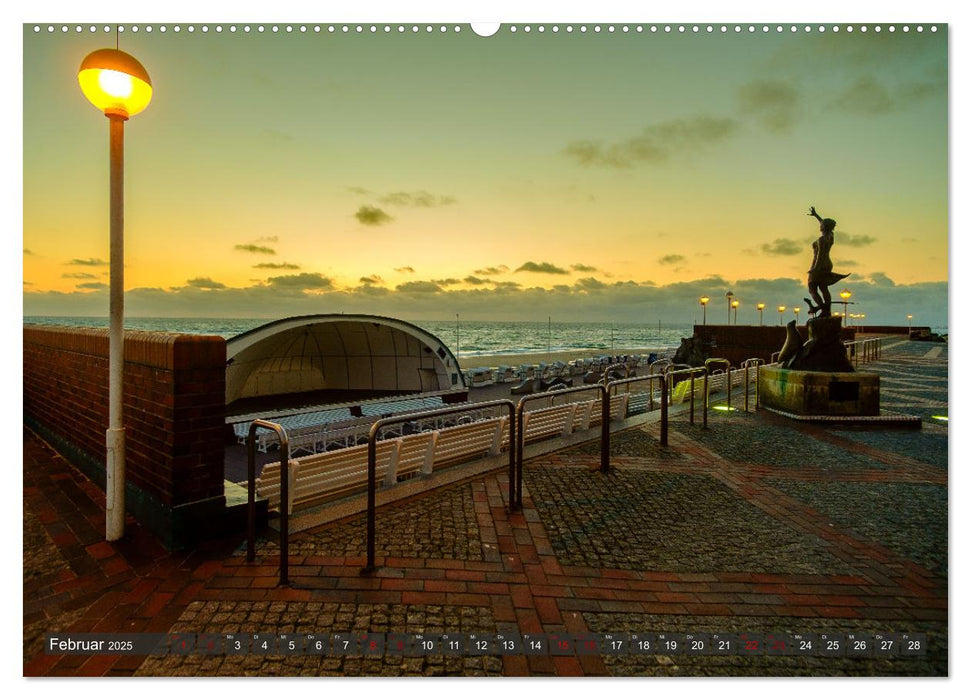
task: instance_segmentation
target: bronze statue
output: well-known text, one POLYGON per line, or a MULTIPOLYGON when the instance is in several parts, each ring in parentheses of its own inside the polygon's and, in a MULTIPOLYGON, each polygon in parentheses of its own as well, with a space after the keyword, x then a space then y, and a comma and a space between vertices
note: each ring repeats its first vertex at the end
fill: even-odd
POLYGON ((808 287, 812 300, 806 298, 810 314, 819 313, 819 317, 831 317, 831 297, 828 287, 847 277, 850 273, 844 274, 833 273, 833 266, 830 256, 830 250, 834 242, 834 232, 836 221, 829 218, 821 218, 812 205, 808 215, 813 216, 820 222, 820 236, 813 244, 813 259, 811 267, 808 272, 808 287))

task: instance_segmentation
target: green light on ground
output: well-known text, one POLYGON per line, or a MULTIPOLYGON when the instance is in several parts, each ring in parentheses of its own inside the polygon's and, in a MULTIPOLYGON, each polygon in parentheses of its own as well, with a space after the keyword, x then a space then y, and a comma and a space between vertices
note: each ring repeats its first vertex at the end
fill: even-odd
POLYGON ((947 422, 948 422, 948 416, 942 416, 934 415, 936 416, 932 416, 932 418, 940 421, 947 422))
POLYGON ((711 407, 715 410, 726 411, 735 411, 736 409, 726 406, 722 406, 718 405, 720 406, 713 406, 711 407))

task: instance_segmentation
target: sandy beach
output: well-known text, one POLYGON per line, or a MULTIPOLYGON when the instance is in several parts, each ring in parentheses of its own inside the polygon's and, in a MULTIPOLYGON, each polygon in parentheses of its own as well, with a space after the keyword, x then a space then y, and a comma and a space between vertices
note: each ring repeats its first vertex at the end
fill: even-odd
POLYGON ((616 348, 612 351, 594 349, 531 353, 469 356, 459 358, 460 367, 464 370, 481 367, 496 367, 504 365, 514 367, 524 364, 537 364, 541 362, 551 363, 557 361, 567 362, 580 358, 595 357, 606 354, 619 355, 648 355, 658 351, 658 347, 652 348, 616 348))

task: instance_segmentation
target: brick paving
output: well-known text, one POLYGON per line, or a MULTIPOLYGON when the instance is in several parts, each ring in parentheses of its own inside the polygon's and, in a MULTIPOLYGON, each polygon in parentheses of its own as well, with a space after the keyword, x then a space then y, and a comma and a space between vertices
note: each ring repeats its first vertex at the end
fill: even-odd
MULTIPOLYGON (((527 461, 522 513, 508 512, 506 474, 499 471, 394 504, 378 512, 378 572, 366 578, 358 573, 364 562, 364 520, 359 516, 291 536, 290 587, 277 587, 279 549, 269 535, 259 542, 256 562, 247 563, 241 537, 210 542, 192 551, 168 553, 131 518, 123 541, 104 543, 104 497, 98 488, 27 428, 24 435, 24 675, 177 675, 510 676, 640 675, 947 675, 947 424, 925 419, 922 431, 847 430, 791 423, 774 414, 713 413, 707 432, 674 415, 667 449, 657 444, 655 424, 628 430, 614 438, 610 474, 598 473, 596 442, 527 461), (381 656, 247 655, 60 656, 43 653, 43 634, 50 632, 276 633, 591 633, 920 633, 929 640, 927 656, 890 659, 827 657, 632 655, 381 656)), ((947 351, 929 358, 930 344, 905 341, 868 368, 880 372, 896 410, 946 414, 947 351)))

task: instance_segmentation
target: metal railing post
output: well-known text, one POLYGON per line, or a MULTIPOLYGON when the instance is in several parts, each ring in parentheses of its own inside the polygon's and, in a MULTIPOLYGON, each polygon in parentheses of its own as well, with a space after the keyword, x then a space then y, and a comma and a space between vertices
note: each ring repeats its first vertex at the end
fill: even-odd
POLYGON ((248 464, 247 468, 249 481, 248 490, 248 524, 247 561, 255 560, 255 432, 260 427, 275 431, 280 439, 281 465, 280 550, 280 574, 279 585, 289 585, 288 574, 289 507, 289 441, 285 429, 279 424, 257 418, 251 423, 248 436, 248 464))
POLYGON ((662 377, 661 382, 661 413, 660 444, 663 446, 668 446, 668 405, 667 401, 669 390, 668 392, 667 377, 662 377))
POLYGON ((704 374, 703 391, 704 395, 703 400, 703 429, 707 429, 708 425, 709 390, 709 380, 708 378, 709 374, 706 365, 704 374))
MULTIPOLYGON (((516 462, 516 451, 515 406, 509 399, 500 399, 485 402, 414 413, 391 416, 379 419, 371 425, 368 440, 368 449, 367 540, 367 563, 361 570, 362 575, 373 573, 376 569, 376 474, 377 436, 382 429, 389 425, 426 419, 432 417, 487 409, 502 406, 508 408, 510 425, 509 450, 509 469, 512 476, 516 462)), ((510 486, 510 499, 514 491, 510 486)))
POLYGON ((731 390, 731 364, 726 358, 710 358, 705 361, 704 367, 706 371, 705 382, 704 422, 703 427, 707 428, 709 407, 708 382, 709 366, 716 363, 725 365, 726 369, 726 383, 727 407, 730 408, 731 390))
POLYGON ((247 440, 247 445, 248 461, 247 465, 248 487, 247 516, 247 561, 251 562, 255 560, 256 515, 255 502, 255 440, 254 438, 255 426, 251 425, 250 430, 250 434, 247 440))
POLYGON ((601 429, 601 461, 600 472, 605 473, 609 472, 610 452, 610 425, 609 425, 611 410, 610 399, 610 395, 605 385, 601 388, 602 399, 601 403, 602 415, 601 420, 602 424, 601 429))

